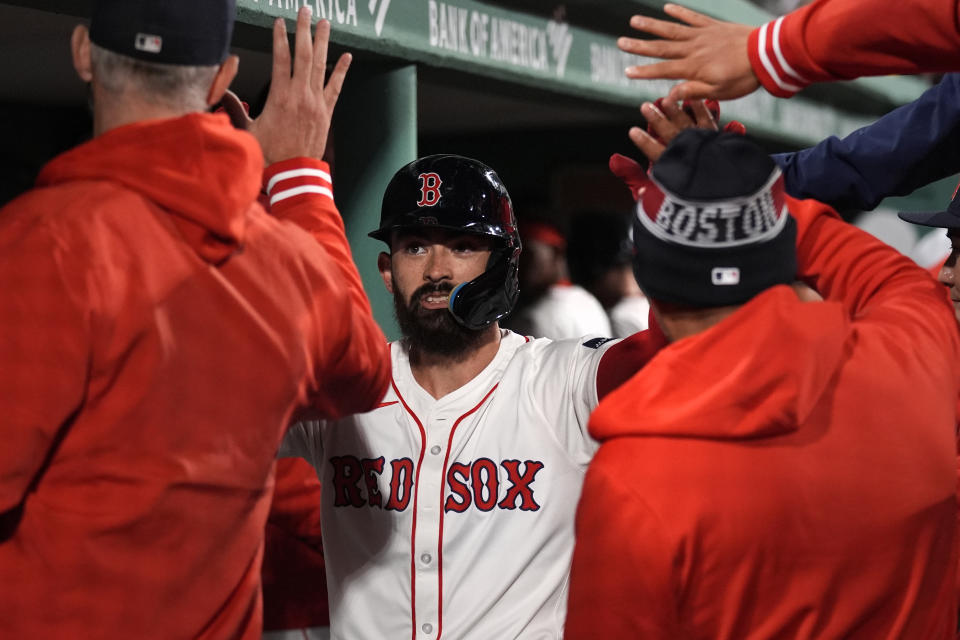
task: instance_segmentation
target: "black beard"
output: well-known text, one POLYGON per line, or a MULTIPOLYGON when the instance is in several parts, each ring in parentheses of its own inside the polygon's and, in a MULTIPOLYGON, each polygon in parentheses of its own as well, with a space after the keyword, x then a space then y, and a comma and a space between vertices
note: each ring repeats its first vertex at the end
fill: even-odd
POLYGON ((456 360, 467 357, 472 350, 482 342, 484 331, 468 329, 457 322, 449 309, 424 309, 419 303, 424 297, 434 294, 449 294, 454 288, 452 284, 445 282, 424 285, 413 293, 409 304, 405 304, 395 279, 393 285, 395 313, 402 335, 402 341, 413 361, 421 354, 428 354, 456 360))

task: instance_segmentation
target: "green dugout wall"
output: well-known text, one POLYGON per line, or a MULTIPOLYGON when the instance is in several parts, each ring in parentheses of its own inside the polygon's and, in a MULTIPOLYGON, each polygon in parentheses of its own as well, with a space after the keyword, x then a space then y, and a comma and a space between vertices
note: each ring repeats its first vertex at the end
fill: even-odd
MULTIPOLYGON (((353 51, 356 58, 335 116, 335 189, 353 251, 378 318, 390 338, 397 336, 390 303, 374 266, 380 246, 365 233, 377 226, 381 193, 393 171, 418 155, 418 141, 471 140, 502 150, 505 164, 529 151, 521 146, 544 143, 545 154, 563 150, 564 142, 588 148, 590 141, 606 140, 595 131, 623 131, 640 120, 637 105, 665 93, 671 82, 628 81, 622 69, 641 60, 616 49, 616 37, 631 34, 627 21, 635 12, 663 17, 662 2, 650 0, 508 0, 238 0, 235 46, 241 55, 241 85, 250 100, 269 75, 270 26, 276 16, 293 19, 301 5, 310 5, 315 17, 331 20, 334 48, 353 51)), ((792 100, 778 100, 761 91, 723 106, 725 119, 738 118, 773 151, 809 146, 830 135, 844 135, 920 94, 926 85, 916 78, 892 77, 813 87, 792 100)), ((89 14, 90 0, 0 0, 0 53, 11 67, 0 72, 0 83, 8 87, 3 102, 14 102, 22 97, 9 78, 35 84, 68 58, 69 26, 89 14), (18 68, 23 52, 52 61, 29 68, 18 68)), ((685 5, 722 19, 759 24, 772 17, 745 0, 686 0, 685 5)), ((893 207, 929 209, 945 206, 953 186, 948 180, 893 203, 893 207)), ((57 78, 56 88, 76 82, 67 75, 57 78)), ((84 96, 75 92, 65 100, 81 101, 84 96)), ((602 163, 592 157, 588 160, 602 169, 602 163)), ((528 165, 532 174, 544 169, 528 165)))

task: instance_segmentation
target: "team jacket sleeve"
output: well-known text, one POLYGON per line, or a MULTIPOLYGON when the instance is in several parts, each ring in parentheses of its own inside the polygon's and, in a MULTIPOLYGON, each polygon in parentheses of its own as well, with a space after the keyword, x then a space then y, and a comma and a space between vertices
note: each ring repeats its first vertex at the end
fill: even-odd
MULTIPOLYGON (((72 257, 77 248, 40 225, 5 225, 0 232, 0 409, 0 514, 16 508, 54 448, 62 429, 66 429, 71 416, 83 403, 92 360, 91 351, 95 291, 88 290, 94 278, 89 278, 84 259, 72 257)), ((10 208, 0 211, 0 216, 13 216, 10 208)))
POLYGON ((373 318, 370 305, 351 255, 342 220, 334 204, 329 167, 323 162, 308 158, 297 158, 270 165, 265 175, 271 213, 278 218, 293 222, 311 234, 323 248, 327 266, 333 277, 346 288, 346 299, 339 304, 316 295, 315 308, 320 333, 317 345, 315 376, 310 389, 312 403, 325 418, 334 418, 370 410, 383 397, 389 383, 390 369, 389 348, 385 337, 373 318))
POLYGON ((802 199, 815 199, 828 204, 838 210, 873 210, 885 197, 906 195, 926 184, 960 172, 960 73, 946 74, 939 84, 929 89, 913 102, 897 108, 870 125, 862 128, 841 139, 832 136, 813 147, 793 153, 778 154, 773 157, 783 172, 787 191, 791 196, 802 199))
POLYGON ((798 256, 799 275, 825 298, 842 302, 853 320, 883 323, 890 335, 900 334, 904 346, 913 344, 915 348, 928 339, 944 353, 957 354, 958 334, 955 316, 939 284, 924 270, 895 250, 872 236, 844 222, 827 206, 813 200, 799 201, 788 198, 788 205, 798 224, 798 256))
POLYGON ((666 345, 667 341, 651 309, 648 314, 648 329, 636 333, 613 345, 604 353, 597 369, 596 388, 598 400, 603 398, 634 375, 666 345))
POLYGON ((672 640, 686 636, 673 613, 679 609, 674 595, 680 591, 674 587, 674 555, 658 516, 637 496, 632 493, 630 483, 610 475, 595 463, 588 469, 576 519, 576 541, 571 570, 569 601, 564 638, 568 640, 593 640, 597 638, 642 638, 646 640, 672 640))
POLYGON ((863 76, 960 70, 958 0, 817 0, 810 4, 760 27, 752 32, 748 41, 748 53, 752 68, 762 84, 772 95, 788 98, 811 83, 847 79, 863 76))

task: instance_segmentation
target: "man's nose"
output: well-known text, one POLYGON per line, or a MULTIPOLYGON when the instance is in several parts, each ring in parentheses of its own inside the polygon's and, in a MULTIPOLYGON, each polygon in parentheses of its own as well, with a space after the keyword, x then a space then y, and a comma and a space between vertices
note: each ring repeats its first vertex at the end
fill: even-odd
POLYGON ((424 279, 429 281, 436 282, 452 278, 451 264, 449 252, 444 245, 431 247, 429 254, 424 274, 424 279))
POLYGON ((954 250, 940 269, 937 278, 939 282, 947 286, 953 286, 955 283, 955 269, 957 265, 958 254, 954 250))

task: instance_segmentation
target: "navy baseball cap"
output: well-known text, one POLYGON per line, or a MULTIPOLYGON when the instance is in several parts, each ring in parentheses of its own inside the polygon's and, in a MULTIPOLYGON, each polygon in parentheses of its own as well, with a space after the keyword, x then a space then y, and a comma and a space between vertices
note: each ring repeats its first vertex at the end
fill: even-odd
POLYGON ((232 35, 235 13, 235 0, 96 0, 89 30, 91 41, 98 46, 112 52, 148 62, 190 66, 215 66, 221 64, 227 56, 232 35))
POLYGON ((915 224, 929 227, 948 228, 960 228, 960 198, 958 198, 958 192, 960 192, 960 184, 955 191, 951 201, 946 210, 933 212, 900 212, 897 216, 906 221, 915 224))

